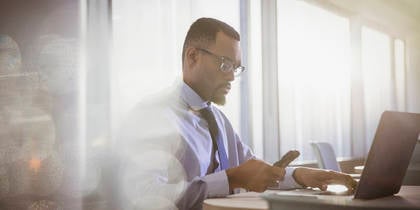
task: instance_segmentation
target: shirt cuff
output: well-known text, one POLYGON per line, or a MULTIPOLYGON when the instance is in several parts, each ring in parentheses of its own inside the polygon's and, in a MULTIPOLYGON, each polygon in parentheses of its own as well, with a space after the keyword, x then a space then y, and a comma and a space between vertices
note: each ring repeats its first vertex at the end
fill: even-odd
POLYGON ((293 176, 293 174, 296 168, 294 167, 287 167, 285 168, 286 174, 285 172, 284 180, 280 182, 279 183, 278 188, 281 189, 290 189, 303 188, 303 186, 302 186, 296 182, 293 176))
POLYGON ((225 197, 230 194, 229 193, 229 185, 227 175, 225 171, 225 170, 214 173, 212 173, 203 177, 203 181, 207 184, 207 197, 225 197))

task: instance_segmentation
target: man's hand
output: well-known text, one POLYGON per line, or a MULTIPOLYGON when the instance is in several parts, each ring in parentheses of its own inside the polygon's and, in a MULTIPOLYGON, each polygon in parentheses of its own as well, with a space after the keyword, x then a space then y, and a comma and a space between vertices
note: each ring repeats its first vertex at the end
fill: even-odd
POLYGON ((357 186, 357 182, 349 175, 344 173, 333 171, 320 169, 300 167, 295 169, 293 176, 296 182, 303 186, 317 188, 321 189, 323 191, 327 190, 328 185, 333 184, 338 184, 345 185, 349 191, 353 191, 357 186))
POLYGON ((251 191, 262 192, 266 190, 270 186, 274 186, 278 184, 278 182, 283 180, 285 173, 285 169, 283 168, 271 166, 271 165, 261 160, 251 159, 242 164, 237 167, 232 168, 225 170, 228 178, 230 191, 232 192, 234 188, 244 188, 251 191))

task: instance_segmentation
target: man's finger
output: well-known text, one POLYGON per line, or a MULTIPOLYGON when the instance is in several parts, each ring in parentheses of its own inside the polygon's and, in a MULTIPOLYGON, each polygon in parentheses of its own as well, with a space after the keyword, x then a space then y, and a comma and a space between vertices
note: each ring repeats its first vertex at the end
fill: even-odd
POLYGON ((320 190, 325 191, 327 190, 328 186, 327 184, 321 184, 323 185, 319 186, 320 190))
POLYGON ((343 179, 333 179, 325 180, 324 184, 328 185, 333 184, 338 184, 346 186, 349 190, 354 190, 356 188, 357 184, 357 182, 351 178, 352 179, 349 179, 345 177, 341 178, 343 179))
POLYGON ((357 184, 357 182, 349 175, 344 175, 344 182, 343 184, 347 186, 349 189, 353 189, 356 188, 357 184))
POLYGON ((357 186, 357 182, 349 175, 344 173, 334 171, 330 171, 325 175, 330 179, 329 184, 342 184, 348 187, 349 188, 354 188, 357 186))
POLYGON ((283 180, 284 178, 285 173, 285 169, 283 168, 275 167, 271 167, 271 172, 272 176, 276 178, 278 180, 283 180))
POLYGON ((271 181, 271 183, 269 185, 269 187, 278 187, 279 185, 279 180, 275 180, 271 181))

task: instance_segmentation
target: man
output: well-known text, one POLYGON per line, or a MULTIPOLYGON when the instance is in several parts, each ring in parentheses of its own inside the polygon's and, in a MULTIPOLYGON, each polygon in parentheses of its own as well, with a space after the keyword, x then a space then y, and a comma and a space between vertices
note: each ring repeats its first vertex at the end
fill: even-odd
MULTIPOLYGON (((136 126, 132 127, 132 133, 139 129, 138 119, 143 118, 149 119, 146 124, 145 134, 127 137, 133 143, 125 147, 124 153, 128 154, 140 147, 132 144, 142 145, 144 152, 156 151, 150 155, 137 158, 137 167, 142 170, 143 179, 157 184, 139 184, 145 189, 144 194, 154 194, 153 198, 139 201, 141 209, 149 207, 147 203, 168 203, 165 208, 173 208, 171 201, 180 209, 201 209, 203 199, 211 197, 222 197, 232 193, 238 188, 243 188, 247 190, 261 192, 269 187, 288 188, 315 187, 326 190, 328 184, 335 183, 347 185, 350 189, 355 186, 355 181, 348 175, 342 173, 306 168, 283 168, 275 167, 261 160, 257 159, 247 145, 243 144, 226 117, 213 103, 221 105, 225 104, 225 98, 231 87, 231 83, 244 69, 241 64, 240 36, 231 26, 218 20, 210 18, 200 18, 192 24, 185 39, 182 56, 183 62, 183 81, 175 87, 175 91, 171 91, 163 97, 152 99, 136 108, 137 112, 133 112, 130 116, 136 126), (160 161, 155 161, 159 154, 163 157, 160 161), (161 165, 160 169, 154 165, 161 165), (152 175, 147 178, 145 174, 152 175)), ((136 169, 132 169, 130 175, 136 169)))

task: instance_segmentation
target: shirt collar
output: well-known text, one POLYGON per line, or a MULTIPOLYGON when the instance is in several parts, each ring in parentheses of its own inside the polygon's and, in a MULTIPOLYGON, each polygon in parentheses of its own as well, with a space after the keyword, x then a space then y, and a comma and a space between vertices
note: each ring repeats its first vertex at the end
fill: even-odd
POLYGON ((201 98, 193 89, 184 82, 182 82, 181 89, 181 97, 182 99, 192 110, 197 111, 204 108, 208 107, 210 105, 209 101, 206 101, 201 98))

